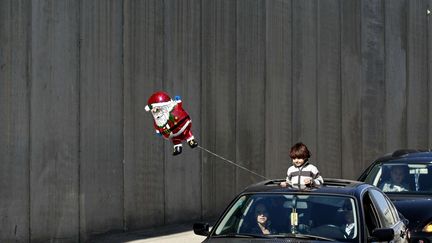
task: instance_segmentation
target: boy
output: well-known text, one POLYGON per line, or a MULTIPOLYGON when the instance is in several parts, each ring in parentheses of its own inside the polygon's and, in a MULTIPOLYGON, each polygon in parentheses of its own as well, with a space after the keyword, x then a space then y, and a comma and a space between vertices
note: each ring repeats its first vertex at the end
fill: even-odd
POLYGON ((404 184, 405 172, 404 167, 396 165, 391 166, 390 175, 390 181, 385 182, 381 188, 383 192, 395 192, 408 191, 409 186, 405 182, 404 184))
POLYGON ((283 187, 286 187, 288 185, 296 185, 317 186, 323 184, 323 179, 320 174, 317 168, 313 165, 308 163, 308 159, 310 158, 310 153, 308 149, 305 144, 300 142, 293 145, 290 151, 290 156, 292 160, 293 165, 288 168, 286 181, 279 184, 283 187))

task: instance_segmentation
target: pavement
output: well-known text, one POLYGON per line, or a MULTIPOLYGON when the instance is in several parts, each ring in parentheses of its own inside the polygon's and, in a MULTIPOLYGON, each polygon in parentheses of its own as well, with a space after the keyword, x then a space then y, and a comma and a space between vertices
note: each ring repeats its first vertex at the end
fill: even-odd
POLYGON ((201 242, 206 238, 203 236, 196 235, 193 233, 192 226, 194 224, 179 224, 177 225, 172 225, 132 232, 128 232, 110 233, 95 237, 94 237, 86 242, 91 243, 147 243, 151 242, 162 243, 197 243, 201 242))

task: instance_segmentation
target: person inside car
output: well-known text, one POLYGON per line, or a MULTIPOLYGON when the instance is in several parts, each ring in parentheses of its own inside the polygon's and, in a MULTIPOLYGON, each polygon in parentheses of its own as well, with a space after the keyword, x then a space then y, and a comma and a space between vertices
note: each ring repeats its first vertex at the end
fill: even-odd
POLYGON ((308 162, 308 160, 311 156, 309 151, 306 145, 300 142, 293 145, 290 151, 290 156, 292 160, 292 166, 288 167, 286 181, 279 184, 283 187, 290 185, 295 185, 318 186, 323 184, 323 179, 320 174, 317 168, 313 165, 308 162))
POLYGON ((382 191, 385 192, 397 192, 408 191, 409 186, 408 185, 408 184, 404 182, 405 175, 405 171, 403 167, 401 166, 392 166, 390 172, 390 180, 383 183, 382 187, 382 191))
POLYGON ((249 211, 243 219, 243 223, 238 231, 241 234, 266 235, 273 234, 276 232, 271 226, 268 208, 266 203, 260 200, 259 200, 254 203, 249 211))
POLYGON ((352 239, 354 235, 355 229, 354 217, 351 205, 346 203, 342 209, 342 211, 344 218, 344 223, 341 228, 345 235, 345 238, 352 239))
POLYGON ((256 234, 262 234, 266 235, 270 234, 274 234, 274 231, 270 228, 270 224, 269 215, 265 205, 261 203, 256 205, 255 210, 255 221, 256 219, 255 227, 252 228, 251 233, 256 234))

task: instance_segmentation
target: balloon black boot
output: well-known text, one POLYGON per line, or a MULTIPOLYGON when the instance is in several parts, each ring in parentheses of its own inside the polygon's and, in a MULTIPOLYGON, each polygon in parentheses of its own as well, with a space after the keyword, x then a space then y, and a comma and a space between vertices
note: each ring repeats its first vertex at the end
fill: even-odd
POLYGON ((194 148, 198 146, 198 143, 194 140, 196 139, 191 139, 188 143, 191 148, 194 148))
POLYGON ((174 146, 174 150, 173 154, 174 156, 178 155, 182 153, 182 146, 174 146))

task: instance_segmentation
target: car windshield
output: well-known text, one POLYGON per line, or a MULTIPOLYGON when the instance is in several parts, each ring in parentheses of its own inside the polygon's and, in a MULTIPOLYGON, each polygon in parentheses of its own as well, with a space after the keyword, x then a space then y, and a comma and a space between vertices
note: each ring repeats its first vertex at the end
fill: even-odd
POLYGON ((244 195, 238 198, 226 212, 227 212, 215 227, 212 237, 282 237, 321 240, 335 240, 349 242, 358 240, 358 220, 355 200, 348 196, 341 196, 331 195, 283 193, 283 194, 267 193, 269 194, 258 194, 244 195))
POLYGON ((378 163, 370 172, 364 181, 378 187, 384 192, 405 194, 416 193, 432 193, 432 163, 384 163, 382 164, 378 163))

